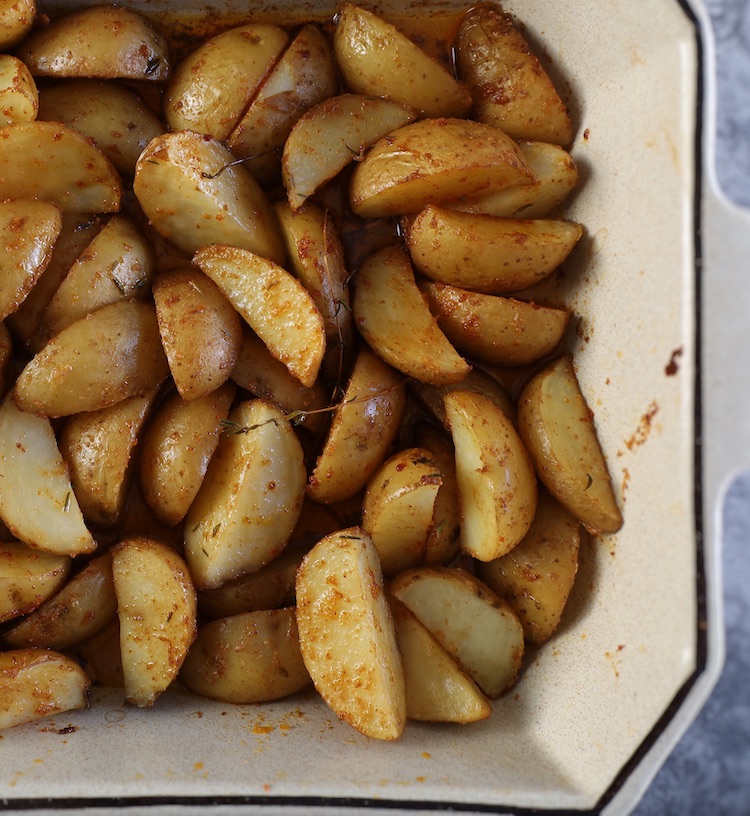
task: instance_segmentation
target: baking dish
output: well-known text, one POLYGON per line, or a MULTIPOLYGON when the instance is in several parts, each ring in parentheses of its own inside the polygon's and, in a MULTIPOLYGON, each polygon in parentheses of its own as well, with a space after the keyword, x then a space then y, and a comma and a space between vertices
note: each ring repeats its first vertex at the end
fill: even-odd
MULTIPOLYGON (((750 249, 748 217, 722 200, 713 175, 713 56, 706 12, 698 3, 658 0, 614 4, 596 0, 517 0, 503 4, 524 22, 531 40, 542 45, 548 66, 570 100, 578 130, 573 151, 584 180, 568 214, 585 225, 587 234, 565 272, 566 299, 580 318, 575 349, 579 376, 595 414, 627 522, 620 533, 586 547, 577 586, 560 633, 537 653, 514 691, 497 703, 491 720, 465 729, 411 724, 398 744, 381 744, 361 738, 310 696, 257 707, 232 708, 175 691, 147 712, 124 707, 119 693, 96 692, 91 709, 5 732, 0 740, 0 802, 12 809, 77 808, 228 812, 349 812, 359 808, 523 812, 529 809, 627 813, 707 697, 720 672, 723 648, 718 566, 721 498, 729 477, 744 464, 750 421, 742 412, 747 390, 741 358, 744 317, 741 261, 750 249)), ((331 17, 336 4, 252 4, 249 13, 282 20, 331 17)), ((244 14, 248 3, 195 3, 203 14, 244 14)), ((167 0, 127 3, 154 15, 169 8, 167 0)), ((455 5, 419 2, 414 13, 450 11, 455 5)))

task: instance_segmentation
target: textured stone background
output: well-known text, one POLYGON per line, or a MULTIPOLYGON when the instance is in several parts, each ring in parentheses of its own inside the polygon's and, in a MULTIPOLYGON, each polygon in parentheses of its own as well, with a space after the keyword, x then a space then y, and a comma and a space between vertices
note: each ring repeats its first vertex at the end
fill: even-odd
MULTIPOLYGON (((726 665, 717 687, 704 710, 658 775, 635 812, 638 816, 750 816, 750 474, 745 474, 734 483, 725 506, 725 536, 723 557, 727 650, 726 665)), ((750 207, 750 0, 704 0, 712 18, 716 42, 718 85, 718 121, 717 170, 720 183, 727 195, 739 204, 750 207)))

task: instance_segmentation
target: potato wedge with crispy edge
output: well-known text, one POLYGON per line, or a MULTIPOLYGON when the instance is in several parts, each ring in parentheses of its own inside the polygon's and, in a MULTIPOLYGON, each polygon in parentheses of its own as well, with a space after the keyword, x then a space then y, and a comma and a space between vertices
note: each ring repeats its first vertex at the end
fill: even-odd
POLYGON ((181 670, 180 679, 189 691, 208 698, 236 704, 258 703, 281 699, 296 693, 310 684, 310 678, 301 655, 294 608, 286 608, 243 613, 210 622, 202 626, 181 670))
POLYGON ((471 93, 465 85, 457 81, 448 70, 390 23, 369 11, 350 3, 345 3, 338 13, 333 41, 336 59, 346 84, 357 93, 387 98, 415 109, 425 116, 462 116, 468 113, 472 103, 471 93))
POLYGON ((102 152, 74 130, 60 123, 35 121, 14 123, 0 130, 0 198, 32 198, 49 201, 58 205, 63 213, 109 213, 119 211, 121 198, 121 183, 117 172, 102 152))
POLYGON ((572 140, 572 127, 569 113, 548 75, 520 32, 514 25, 510 15, 488 5, 478 5, 469 10, 459 26, 456 41, 456 57, 459 76, 470 87, 473 98, 472 113, 478 120, 500 128, 514 139, 531 139, 566 145, 572 140))
POLYGON ((125 399, 104 409, 76 414, 67 419, 59 435, 59 449, 69 468, 74 491, 86 521, 93 526, 106 527, 115 524, 122 516, 131 480, 135 449, 157 393, 154 389, 147 395, 125 399))
POLYGON ((581 236, 583 227, 573 222, 548 219, 523 220, 460 212, 435 205, 429 205, 413 219, 404 219, 405 241, 414 265, 420 272, 435 281, 487 294, 502 294, 527 288, 545 278, 565 260, 581 236))
POLYGON ((397 640, 402 657, 405 679, 407 718, 419 721, 468 723, 487 719, 492 713, 491 703, 471 677, 463 671, 456 661, 408 608, 395 598, 390 598, 390 604, 396 627, 397 640))
POLYGON ((0 320, 4 320, 18 309, 43 273, 51 258, 53 248, 62 228, 62 216, 59 208, 50 202, 18 199, 0 201, 0 320))
POLYGON ((461 548, 480 561, 490 561, 509 551, 524 538, 533 520, 537 502, 537 482, 533 466, 515 427, 496 404, 488 399, 472 392, 456 390, 444 395, 445 410, 454 443, 461 521, 461 548))
POLYGON ((201 485, 212 456, 218 444, 223 422, 227 416, 236 391, 234 384, 228 382, 206 396, 189 401, 184 400, 179 394, 173 393, 158 406, 143 435, 139 460, 139 477, 144 499, 157 518, 166 526, 175 526, 184 518, 201 485))
POLYGON ((102 5, 75 11, 58 18, 29 36, 18 50, 18 54, 35 76, 78 78, 122 79, 158 82, 169 78, 170 64, 166 40, 146 18, 134 11, 119 7, 102 5))
POLYGON ((497 128, 470 120, 440 118, 419 120, 400 128, 374 144, 354 169, 350 185, 350 204, 355 214, 363 218, 417 213, 430 203, 442 203, 461 196, 477 195, 485 191, 533 181, 533 176, 515 142, 497 128))
POLYGON ((0 493, 0 517, 14 536, 31 547, 59 555, 75 555, 93 552, 97 545, 86 526, 70 481, 68 468, 60 453, 55 436, 49 420, 19 410, 11 393, 0 405, 0 481, 3 487, 0 493))
POLYGON ((460 211, 504 217, 522 217, 526 219, 544 218, 556 209, 578 185, 579 173, 573 158, 560 146, 534 141, 520 141, 518 145, 534 178, 531 183, 507 187, 473 197, 468 197, 446 202, 445 206, 460 211))
POLYGON ((245 573, 256 571, 279 555, 286 545, 300 514, 305 488, 306 476, 301 445, 290 424, 279 409, 267 402, 257 399, 242 403, 233 409, 201 487, 185 519, 185 554, 196 586, 201 589, 214 588, 245 573))
POLYGON ((144 102, 142 98, 130 88, 110 81, 89 79, 68 79, 52 85, 43 86, 39 95, 39 120, 62 122, 95 142, 120 173, 132 178, 138 157, 152 139, 165 132, 167 128, 144 102))
POLYGON ((15 400, 21 410, 49 417, 56 417, 105 408, 129 397, 141 396, 158 387, 168 377, 168 364, 161 346, 154 306, 135 301, 123 301, 100 308, 60 332, 27 364, 17 379, 14 391, 15 400))
POLYGON ((215 282, 196 268, 184 267, 160 273, 153 283, 153 295, 161 339, 175 385, 183 399, 190 400, 206 396, 227 381, 237 361, 242 341, 242 322, 240 316, 215 282))
POLYGON ((623 519, 615 497, 607 464, 598 439, 592 413, 581 390, 570 355, 563 355, 534 376, 525 386, 518 400, 518 429, 542 481, 555 498, 593 534, 615 533, 622 526, 623 519))
POLYGON ((38 339, 46 341, 68 326, 99 308, 119 301, 148 296, 154 269, 154 258, 151 246, 140 229, 129 217, 114 214, 107 222, 71 266, 68 273, 50 300, 41 317, 37 331, 38 339))
POLYGON ((541 491, 534 522, 524 539, 509 553, 491 562, 479 565, 477 575, 482 580, 511 606, 521 622, 526 640, 535 644, 543 643, 550 638, 557 628, 577 574, 580 537, 580 525, 576 519, 545 491, 541 491))
POLYGON ((458 353, 440 329, 417 285, 408 255, 402 247, 394 245, 379 250, 367 257, 359 269, 354 283, 353 308, 356 327, 373 350, 384 360, 398 370, 420 381, 436 384, 459 382, 469 373, 470 366, 458 353))
POLYGON ((112 575, 112 561, 110 553, 106 553, 93 560, 82 570, 73 576, 56 594, 28 616, 5 632, 2 637, 3 642, 13 648, 42 647, 60 651, 76 645, 104 628, 118 614, 112 575))
POLYGON ((36 0, 10 0, 0 6, 0 50, 7 50, 21 41, 32 28, 37 16, 36 0))
POLYGON ((403 572, 390 583, 389 591, 408 608, 471 677, 488 697, 495 698, 512 686, 519 673, 524 650, 523 630, 515 614, 507 604, 477 578, 462 570, 445 567, 425 567, 403 572))
POLYGON ((296 581, 297 618, 302 656, 315 686, 327 704, 336 715, 366 736, 386 740, 396 739, 402 734, 406 718, 406 705, 403 666, 396 639, 394 623, 384 590, 380 565, 376 549, 365 531, 355 527, 332 534, 316 544, 300 565, 296 581))
POLYGON ((258 397, 274 403, 287 415, 292 415, 295 422, 315 432, 322 431, 327 423, 328 405, 326 390, 319 380, 308 388, 291 374, 288 368, 273 356, 261 339, 247 328, 244 332, 237 362, 230 376, 236 384, 258 397))
POLYGON ((405 385, 400 375, 364 346, 359 352, 343 397, 336 408, 328 435, 309 480, 307 491, 309 497, 315 501, 330 504, 349 499, 360 491, 383 460, 397 434, 406 404, 405 385))
POLYGON ((67 651, 68 656, 73 657, 91 679, 94 686, 123 689, 124 683, 120 645, 120 628, 118 619, 117 614, 101 632, 83 641, 73 649, 67 651))
POLYGON ((197 629, 196 594, 186 563, 170 546, 154 539, 138 537, 124 540, 112 548, 112 566, 120 627, 120 644, 126 702, 139 707, 150 707, 177 675, 195 638, 197 629))
POLYGON ((338 92, 339 84, 332 48, 327 38, 316 25, 305 25, 279 59, 251 102, 247 110, 227 140, 227 144, 233 154, 240 158, 246 158, 245 167, 262 183, 268 184, 277 179, 281 168, 280 159, 284 144, 295 123, 310 109, 338 92))
POLYGON ((423 561, 428 536, 432 527, 433 515, 437 494, 442 483, 442 477, 437 464, 429 451, 419 448, 409 448, 393 455, 382 464, 368 482, 362 509, 362 527, 369 535, 378 553, 384 575, 393 575, 405 569, 416 566, 423 561))
POLYGON ((0 543, 0 623, 28 614, 38 607, 60 589, 69 574, 72 562, 69 556, 42 552, 17 541, 0 543))
POLYGON ((307 199, 372 146, 392 131, 414 121, 417 112, 393 101, 356 94, 344 94, 326 100, 313 107, 299 119, 292 129, 285 143, 282 158, 282 178, 292 210, 298 210, 307 199))
POLYGON ((175 67, 165 94, 164 111, 166 121, 172 131, 187 130, 209 135, 220 141, 225 141, 240 120, 256 91, 273 67, 288 43, 288 33, 278 26, 258 23, 248 23, 228 29, 203 42, 175 67))
POLYGON ((73 660, 61 654, 44 649, 33 648, 0 652, 0 730, 69 711, 88 707, 90 680, 82 668, 73 660))
POLYGON ((315 383, 325 350, 325 328, 323 318, 309 292, 292 274, 266 258, 243 249, 226 245, 214 244, 198 251, 193 258, 194 263, 213 280, 239 313, 277 359, 307 388, 315 383))
POLYGON ((14 56, 2 53, 0 57, 0 127, 4 127, 15 122, 33 121, 37 118, 39 107, 39 94, 35 81, 25 64, 14 56))
POLYGON ((265 194, 247 170, 237 164, 231 152, 220 142, 190 131, 179 131, 164 134, 152 140, 140 156, 136 166, 133 189, 141 207, 157 232, 187 254, 191 254, 203 246, 211 244, 227 244, 255 252, 279 263, 283 261, 284 253, 271 208, 265 194))
POLYGON ((481 362, 501 366, 525 365, 540 359, 553 352, 558 346, 565 333, 570 317, 568 310, 544 306, 531 302, 474 292, 431 281, 421 281, 419 285, 440 328, 448 339, 457 349, 481 362))
POLYGON ((6 389, 8 376, 11 372, 11 364, 13 356, 13 345, 11 335, 5 322, 0 323, 0 393, 5 393, 6 389))

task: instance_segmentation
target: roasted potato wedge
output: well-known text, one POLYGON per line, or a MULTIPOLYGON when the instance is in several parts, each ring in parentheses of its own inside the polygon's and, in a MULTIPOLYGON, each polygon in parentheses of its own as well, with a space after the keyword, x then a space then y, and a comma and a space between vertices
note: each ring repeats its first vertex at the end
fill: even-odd
POLYGON ((270 206, 262 190, 249 172, 237 164, 231 152, 220 142, 191 131, 178 131, 158 136, 149 143, 136 164, 133 190, 144 212, 160 235, 172 242, 186 254, 192 254, 201 247, 212 244, 227 244, 252 251, 279 263, 283 262, 284 252, 270 206))
POLYGON ((119 621, 116 615, 111 622, 100 632, 85 640, 72 650, 68 650, 69 656, 74 657, 83 668, 94 686, 124 689, 124 681, 120 645, 120 630, 119 621))
POLYGON ((509 15, 489 5, 479 5, 468 10, 459 27, 456 40, 456 56, 459 75, 471 89, 473 100, 472 114, 479 120, 500 128, 515 139, 531 139, 565 145, 572 141, 572 126, 568 111, 548 75, 509 15))
POLYGON ((243 574, 257 570, 279 555, 289 539, 300 513, 305 489, 305 472, 302 449, 290 423, 278 408, 262 400, 252 400, 240 404, 230 413, 225 432, 209 465, 205 479, 185 519, 185 554, 196 586, 201 589, 214 588, 243 574))
POLYGON ((515 614, 507 604, 478 579, 461 570, 444 567, 424 567, 402 573, 390 583, 390 592, 410 610, 446 650, 473 679, 488 697, 495 698, 512 686, 518 676, 524 651, 523 630, 515 614))
POLYGON ((120 629, 120 642, 126 702, 139 707, 150 707, 177 675, 196 635, 196 595, 186 564, 172 548, 161 542, 146 538, 130 538, 119 543, 112 549, 112 566, 120 629))
POLYGON ((187 130, 209 135, 219 141, 225 141, 239 121, 257 90, 288 43, 288 33, 277 25, 250 23, 231 28, 205 41, 176 66, 165 95, 164 112, 166 121, 172 131, 187 130))
POLYGON ((355 214, 363 218, 417 213, 430 203, 438 204, 463 196, 475 196, 485 191, 532 182, 533 176, 515 142, 498 129, 475 121, 451 118, 437 118, 417 121, 400 128, 374 144, 354 169, 350 186, 350 204, 355 214))
POLYGON ((408 255, 400 246, 393 245, 378 250, 367 258, 360 267, 355 282, 353 300, 355 324, 372 349, 383 359, 398 370, 420 381, 436 384, 459 382, 469 373, 470 366, 459 354, 441 331, 417 285, 408 255))
POLYGON ((153 284, 153 294, 161 339, 175 385, 183 399, 190 400, 206 396, 227 381, 238 359, 242 338, 242 322, 238 313, 214 281, 196 269, 187 267, 160 273, 153 284))
POLYGON ((523 389, 518 404, 518 428, 541 480, 552 494, 593 534, 616 532, 622 526, 622 516, 615 497, 607 464, 598 439, 592 413, 581 390, 570 355, 563 355, 534 376, 523 389))
POLYGON ((57 335, 26 365, 16 381, 14 392, 15 401, 21 410, 49 417, 56 417, 101 409, 133 396, 141 396, 158 387, 168 376, 168 364, 161 345, 154 306, 135 301, 122 301, 101 308, 69 326, 57 335))
POLYGON ((295 612, 293 608, 249 612, 210 622, 201 627, 181 670, 180 679, 189 690, 199 695, 224 702, 243 704, 272 701, 294 694, 310 684, 310 678, 300 652, 295 612))
POLYGON ((173 394, 159 405, 143 436, 139 461, 140 483, 145 501, 160 521, 170 527, 178 524, 185 516, 202 483, 211 458, 218 444, 222 427, 222 421, 226 419, 236 390, 233 383, 226 383, 210 394, 188 401, 184 400, 179 394, 173 394))
POLYGON ((30 648, 0 652, 0 730, 68 711, 87 708, 91 683, 83 669, 73 660, 59 653, 43 649, 30 648))
POLYGON ((0 7, 0 50, 4 51, 11 48, 23 39, 32 28, 37 16, 36 0, 7 0, 0 7))
POLYGON ((13 648, 42 647, 60 651, 74 646, 102 630, 116 616, 117 606, 112 575, 112 557, 108 552, 91 561, 86 567, 71 578, 60 591, 25 618, 6 631, 2 637, 3 642, 13 648))
POLYGON ((323 318, 309 292, 293 275, 265 257, 236 247, 214 244, 198 251, 194 257, 194 263, 213 280, 239 313, 269 349, 305 387, 310 387, 315 383, 325 350, 325 328, 323 318))
POLYGON ((460 212, 430 204, 413 219, 405 219, 405 240, 414 266, 423 274, 435 281, 487 294, 503 294, 527 288, 545 278, 565 260, 582 234, 582 227, 574 222, 546 219, 523 220, 460 212))
POLYGON ((69 556, 47 553, 30 547, 18 541, 0 542, 0 623, 30 613, 51 597, 64 583, 70 571, 72 561, 69 556))
POLYGON ((416 117, 415 111, 393 101, 356 94, 343 94, 326 100, 313 107, 297 121, 285 142, 282 159, 282 176, 290 205, 296 212, 306 200, 355 160, 364 155, 365 151, 389 133, 413 121, 416 117))
POLYGON ((298 625, 301 651, 307 669, 317 690, 334 713, 364 735, 378 739, 393 740, 402 734, 406 718, 406 705, 403 666, 396 639, 394 623, 384 590, 378 555, 369 537, 360 528, 350 528, 323 538, 307 555, 299 568, 296 585, 298 625))
POLYGON ((515 612, 523 628, 526 640, 535 644, 543 643, 550 638, 558 626, 577 573, 580 538, 580 523, 544 490, 540 494, 534 521, 525 538, 509 553, 493 561, 479 565, 477 576, 506 601, 515 612))
POLYGON ((444 396, 445 409, 454 444, 458 490, 461 513, 461 547, 479 561, 490 561, 509 551, 524 538, 533 520, 537 502, 537 482, 532 464, 515 427, 496 404, 488 399, 472 392, 455 390, 444 396))
POLYGON ((14 536, 31 547, 58 555, 75 555, 93 552, 97 545, 85 524, 79 505, 72 488, 67 466, 61 455, 49 420, 18 410, 12 395, 8 395, 0 405, 0 481, 3 487, 0 493, 0 517, 14 536))
POLYGON ((166 40, 146 18, 134 11, 118 6, 101 5, 75 11, 58 18, 30 35, 18 50, 18 54, 35 76, 140 80, 158 82, 167 79, 170 72, 170 62, 166 40))
POLYGON ((0 248, 1 252, 0 268, 0 320, 4 320, 18 309, 43 273, 51 258, 53 248, 62 228, 62 217, 59 208, 54 204, 42 201, 19 199, 0 201, 0 248))
POLYGON ((33 198, 58 204, 63 213, 107 213, 119 211, 121 198, 121 183, 117 172, 102 152, 74 130, 59 123, 34 121, 30 122, 17 122, 0 129, 0 198, 33 198))
POLYGON ((499 366, 525 365, 545 357, 557 348, 567 328, 570 316, 567 310, 544 306, 531 302, 474 292, 441 283, 425 281, 419 285, 440 328, 448 339, 457 349, 481 362, 499 366))
POLYGON ((366 490, 362 513, 362 527, 369 535, 378 553, 384 575, 391 575, 420 564, 424 557, 428 537, 432 527, 436 498, 442 482, 442 475, 435 460, 429 452, 420 448, 409 448, 395 454, 385 461, 370 479, 366 490))
POLYGON ((25 64, 17 58, 8 54, 0 54, 0 128, 16 122, 27 122, 34 121, 37 117, 39 109, 39 94, 35 81, 25 64))
POLYGON ((357 494, 366 484, 372 474, 384 459, 397 433, 406 404, 404 383, 397 373, 367 348, 362 348, 359 352, 342 400, 336 408, 328 435, 309 480, 307 491, 310 498, 318 502, 330 504, 348 499, 357 494))
POLYGON ((122 84, 104 80, 86 79, 68 79, 52 85, 44 85, 39 95, 39 120, 62 122, 93 141, 121 174, 132 178, 138 158, 150 141, 166 131, 167 127, 134 91, 122 84))
POLYGON ((393 597, 390 603, 396 627, 397 640, 402 657, 405 679, 407 718, 418 721, 467 723, 487 719, 491 714, 491 703, 468 674, 463 671, 456 661, 408 608, 393 597))
POLYGON ((369 11, 349 3, 344 3, 339 12, 334 35, 334 47, 336 58, 346 84, 356 93, 387 98, 412 108, 429 117, 449 117, 466 115, 472 105, 472 97, 468 88, 456 80, 448 70, 390 23, 369 11))

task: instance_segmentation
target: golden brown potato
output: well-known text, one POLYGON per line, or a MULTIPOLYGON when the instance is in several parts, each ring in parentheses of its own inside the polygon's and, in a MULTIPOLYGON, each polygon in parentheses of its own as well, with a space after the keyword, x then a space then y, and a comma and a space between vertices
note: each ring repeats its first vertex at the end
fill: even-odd
POLYGON ((139 707, 150 707, 177 675, 196 635, 197 627, 195 591, 185 562, 172 548, 161 542, 146 538, 129 538, 116 545, 112 551, 112 566, 120 628, 120 644, 126 702, 139 707))
POLYGON ((252 572, 273 560, 285 547, 301 511, 306 476, 301 445, 288 421, 277 407, 258 399, 242 403, 233 409, 225 426, 225 432, 211 461, 204 481, 185 519, 185 554, 196 586, 201 589, 214 588, 245 573, 252 572))
POLYGON ((405 408, 405 389, 403 381, 395 371, 366 348, 362 348, 359 352, 343 397, 335 411, 328 435, 309 480, 308 496, 315 501, 330 504, 350 498, 360 491, 383 460, 397 433, 405 408))
POLYGON ((51 258, 53 248, 62 228, 62 218, 60 210, 56 205, 42 201, 17 199, 0 201, 0 298, 0 320, 3 320, 18 309, 43 273, 51 258))
POLYGON ((169 78, 170 64, 166 40, 142 15, 122 7, 102 5, 75 11, 58 18, 35 32, 24 41, 17 53, 35 76, 140 80, 157 82, 169 78))
POLYGON ((384 247, 370 255, 360 267, 355 281, 353 307, 356 326, 371 348, 384 360, 398 370, 420 381, 436 384, 460 382, 469 372, 470 366, 458 353, 438 327, 422 294, 417 285, 408 255, 399 245, 384 247))
POLYGON ((17 379, 14 391, 15 401, 22 410, 48 417, 56 417, 101 409, 133 396, 141 396, 158 387, 168 376, 168 366, 160 341, 156 316, 153 306, 135 301, 121 301, 104 307, 74 323, 55 336, 25 367, 17 379))
POLYGON ((168 125, 172 131, 187 130, 209 135, 220 141, 225 141, 239 121, 256 91, 276 62, 288 41, 287 32, 275 25, 251 23, 231 28, 203 42, 175 68, 165 96, 164 113, 168 125))
POLYGON ((0 493, 0 517, 14 536, 29 546, 58 555, 75 555, 93 552, 97 545, 85 524, 79 505, 72 488, 67 466, 60 453, 52 426, 47 419, 19 410, 11 393, 0 405, 0 481, 3 487, 0 493))
POLYGON ((162 342, 176 388, 183 399, 190 400, 206 396, 221 386, 229 377, 238 359, 242 338, 242 322, 238 313, 214 281, 196 269, 187 267, 160 273, 154 282, 153 294, 162 342))
POLYGON ((551 493, 592 533, 614 533, 622 526, 622 517, 613 490, 609 470, 597 436, 592 413, 580 388, 571 356, 563 355, 534 376, 523 389, 518 404, 518 428, 542 481, 551 493))
POLYGON ((374 144, 353 171, 350 188, 350 204, 356 215, 365 218, 416 213, 431 203, 441 203, 463 196, 476 196, 484 191, 531 182, 533 177, 519 149, 512 139, 496 128, 472 120, 438 118, 421 120, 400 128, 374 144))
POLYGON ((144 212, 160 235, 172 242, 184 253, 191 255, 202 246, 213 244, 225 244, 252 251, 279 263, 284 259, 283 247, 267 197, 249 172, 237 164, 231 152, 220 142, 190 131, 179 131, 161 135, 151 141, 141 155, 136 166, 133 190, 144 212))
POLYGON ((120 649, 120 630, 119 621, 116 615, 111 622, 100 632, 87 639, 68 652, 82 667, 95 686, 123 689, 124 682, 120 649))
POLYGON ((407 719, 403 667, 396 639, 394 622, 383 590, 382 575, 377 553, 368 535, 358 528, 350 528, 324 538, 309 552, 299 568, 296 585, 299 638, 303 659, 317 690, 334 713, 366 736, 387 740, 399 738, 407 719))
POLYGON ((525 365, 540 359, 554 351, 562 339, 571 316, 567 310, 543 306, 530 302, 479 293, 431 281, 423 281, 420 285, 440 328, 451 343, 465 354, 490 365, 507 366, 525 365))
POLYGON ((580 537, 579 522, 545 491, 540 494, 534 521, 525 538, 509 553, 493 561, 479 565, 478 576, 501 597, 505 599, 517 615, 529 642, 539 644, 549 639, 558 626, 577 573, 580 537))
POLYGON ((449 71, 390 23, 369 11, 349 3, 344 3, 338 14, 334 40, 336 58, 346 84, 356 93, 387 98, 413 108, 428 117, 465 115, 471 106, 472 100, 470 90, 453 77, 449 71))
POLYGON ((15 122, 27 121, 34 121, 37 117, 39 106, 39 93, 34 79, 25 64, 15 57, 8 54, 0 54, 0 128, 15 122))
POLYGON ((17 541, 0 543, 0 623, 33 611, 54 594, 66 580, 71 568, 71 558, 66 555, 58 555, 37 550, 17 541))
POLYGON ((480 561, 490 561, 515 547, 526 534, 534 518, 537 500, 537 482, 531 461, 513 424, 493 401, 472 392, 455 390, 444 396, 445 409, 455 448, 456 473, 461 513, 461 548, 480 561))
POLYGON ((566 145, 572 140, 572 126, 568 112, 550 79, 520 32, 514 25, 510 15, 488 5, 478 5, 467 12, 459 28, 456 41, 456 52, 459 75, 471 88, 474 103, 472 111, 476 118, 501 129, 515 139, 531 139, 566 145))
POLYGON ((44 649, 31 648, 0 652, 0 729, 6 728, 88 706, 90 682, 85 672, 75 661, 61 654, 44 649))
POLYGON ((306 387, 312 387, 316 380, 325 350, 325 328, 323 319, 311 295, 297 279, 284 269, 266 258, 243 249, 226 245, 214 244, 197 251, 193 262, 215 283, 274 356, 306 387))
POLYGON ((420 272, 433 280, 469 290, 491 294, 502 294, 527 288, 545 278, 565 260, 582 234, 582 227, 574 222, 547 219, 523 220, 460 212, 430 204, 413 219, 405 219, 405 239, 413 264, 420 272))
POLYGON ((6 0, 0 6, 0 51, 9 49, 21 41, 32 28, 36 18, 37 10, 35 0, 6 0))
POLYGON ((310 684, 310 678, 301 656, 294 608, 247 612, 211 622, 201 627, 181 670, 180 679, 191 692, 213 699, 238 704, 265 702, 284 698, 301 690, 310 684))
POLYGON ((178 394, 173 394, 159 405, 143 436, 139 461, 141 485, 145 501, 160 521, 168 526, 174 526, 184 518, 203 481, 210 460, 218 444, 223 422, 227 417, 236 389, 232 383, 226 383, 214 392, 187 402, 178 394))

